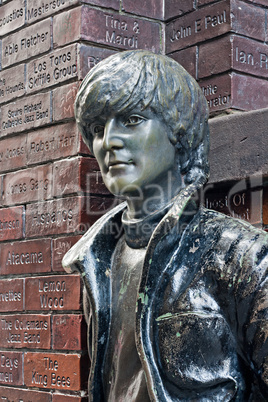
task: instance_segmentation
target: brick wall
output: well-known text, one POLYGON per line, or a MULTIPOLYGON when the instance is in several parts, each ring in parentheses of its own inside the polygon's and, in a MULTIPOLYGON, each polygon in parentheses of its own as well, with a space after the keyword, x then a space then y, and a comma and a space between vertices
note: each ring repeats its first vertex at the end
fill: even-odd
MULTIPOLYGON (((80 401, 85 399, 89 366, 86 349, 86 330, 81 308, 81 285, 79 276, 66 275, 61 267, 61 258, 97 218, 116 203, 103 185, 97 163, 84 145, 74 122, 73 104, 79 84, 88 71, 100 60, 119 50, 142 48, 169 55, 182 64, 199 82, 209 104, 211 115, 257 109, 267 106, 268 79, 268 34, 266 25, 268 10, 266 0, 223 0, 219 1, 199 0, 90 0, 82 2, 77 0, 2 0, 0 11, 1 60, 0 83, 0 311, 0 396, 3 400, 22 401, 80 401)), ((268 118, 267 113, 257 112, 212 118, 212 179, 204 194, 204 200, 206 205, 263 227, 268 224, 268 214, 265 205, 268 194, 259 175, 255 181, 250 178, 255 172, 268 174, 264 150, 267 143, 264 133, 268 118), (236 127, 242 127, 246 114, 252 124, 247 126, 247 142, 243 130, 236 136, 236 127)))

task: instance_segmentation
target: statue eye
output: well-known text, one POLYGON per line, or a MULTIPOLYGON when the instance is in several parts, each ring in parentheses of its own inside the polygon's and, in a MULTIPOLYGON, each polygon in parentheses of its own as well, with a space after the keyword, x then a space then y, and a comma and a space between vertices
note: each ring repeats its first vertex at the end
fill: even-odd
POLYGON ((132 115, 125 121, 124 125, 127 126, 134 126, 139 124, 144 121, 145 121, 145 118, 142 117, 137 115, 132 115))
POLYGON ((96 124, 92 124, 91 127, 91 131, 93 135, 94 136, 98 136, 103 134, 104 130, 104 126, 102 125, 96 124))

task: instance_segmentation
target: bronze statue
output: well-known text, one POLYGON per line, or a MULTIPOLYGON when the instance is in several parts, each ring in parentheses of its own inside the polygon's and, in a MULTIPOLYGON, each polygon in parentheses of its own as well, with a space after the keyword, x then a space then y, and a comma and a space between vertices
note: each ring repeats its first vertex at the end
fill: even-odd
POLYGON ((75 102, 76 119, 84 140, 98 161, 105 185, 115 196, 124 197, 125 201, 101 217, 63 258, 63 265, 68 272, 80 271, 85 287, 85 313, 88 323, 88 345, 91 362, 89 385, 89 401, 161 401, 256 401, 267 400, 267 340, 265 272, 268 264, 267 251, 267 234, 245 223, 204 208, 198 203, 195 195, 207 180, 209 138, 207 105, 198 84, 179 64, 167 57, 140 50, 118 53, 101 62, 88 73, 81 86, 75 102))

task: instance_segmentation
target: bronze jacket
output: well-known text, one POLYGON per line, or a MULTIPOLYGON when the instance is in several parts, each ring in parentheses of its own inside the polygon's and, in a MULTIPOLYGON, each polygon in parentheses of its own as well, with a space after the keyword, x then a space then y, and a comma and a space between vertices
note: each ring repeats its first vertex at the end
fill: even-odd
MULTIPOLYGON (((265 280, 268 263, 268 237, 265 232, 255 229, 250 225, 213 211, 195 207, 190 199, 192 192, 186 189, 180 193, 173 206, 154 231, 147 249, 137 302, 136 325, 136 345, 146 376, 149 395, 152 401, 255 401, 268 400, 267 381, 267 289, 265 280)), ((106 347, 109 337, 110 313, 110 277, 111 259, 120 232, 122 211, 125 207, 124 202, 99 219, 71 250, 64 256, 63 265, 68 272, 78 271, 82 276, 90 304, 91 317, 88 337, 92 354, 89 384, 89 401, 103 401, 102 375, 106 347)))

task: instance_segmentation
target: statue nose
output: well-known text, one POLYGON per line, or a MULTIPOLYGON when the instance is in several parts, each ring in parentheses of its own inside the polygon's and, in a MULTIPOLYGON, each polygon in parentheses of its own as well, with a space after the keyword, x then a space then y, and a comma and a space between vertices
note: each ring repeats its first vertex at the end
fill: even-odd
POLYGON ((103 142, 103 148, 106 150, 121 148, 123 147, 123 142, 121 138, 121 134, 117 123, 116 122, 115 118, 111 118, 109 119, 108 119, 105 125, 104 131, 103 142))

